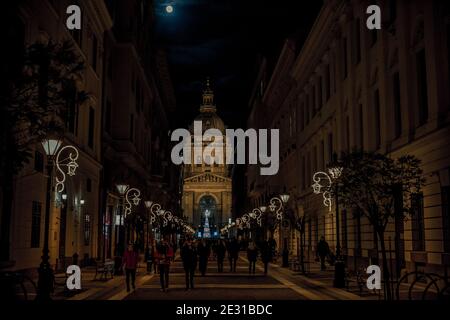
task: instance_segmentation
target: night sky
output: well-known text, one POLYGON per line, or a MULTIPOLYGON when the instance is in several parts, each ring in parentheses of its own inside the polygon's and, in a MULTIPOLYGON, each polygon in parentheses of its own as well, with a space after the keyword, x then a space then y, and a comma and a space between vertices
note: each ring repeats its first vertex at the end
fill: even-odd
POLYGON ((305 39, 322 5, 322 1, 299 1, 227 0, 155 0, 156 26, 156 37, 158 44, 167 50, 172 81, 175 88, 178 113, 174 123, 175 127, 187 127, 197 114, 206 77, 210 77, 215 96, 218 113, 230 128, 245 127, 249 99, 256 75, 258 57, 264 56, 268 58, 269 66, 273 68, 285 39, 294 36, 298 39, 305 39), (164 9, 168 3, 174 7, 173 13, 167 14, 164 9))

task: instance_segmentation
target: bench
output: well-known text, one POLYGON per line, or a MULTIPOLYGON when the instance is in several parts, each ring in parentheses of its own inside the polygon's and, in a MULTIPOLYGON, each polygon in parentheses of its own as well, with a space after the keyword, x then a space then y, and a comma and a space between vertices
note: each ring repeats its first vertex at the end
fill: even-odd
POLYGON ((95 272, 94 280, 98 279, 97 278, 97 275, 100 274, 100 280, 104 279, 105 281, 107 278, 109 273, 111 280, 114 276, 114 265, 115 265, 114 261, 110 260, 106 260, 105 262, 101 261, 96 261, 96 274, 95 272))

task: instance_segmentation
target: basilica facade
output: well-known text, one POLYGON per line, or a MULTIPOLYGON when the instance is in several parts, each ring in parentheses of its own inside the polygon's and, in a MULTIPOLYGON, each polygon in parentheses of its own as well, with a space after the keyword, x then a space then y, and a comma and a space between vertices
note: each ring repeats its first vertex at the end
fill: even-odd
MULTIPOLYGON (((232 180, 230 177, 230 170, 226 164, 212 163, 203 159, 194 159, 194 152, 192 151, 191 158, 191 164, 185 164, 183 170, 183 195, 182 202, 183 214, 187 219, 196 229, 196 236, 204 238, 216 238, 220 236, 220 228, 229 223, 231 218, 232 188, 232 180)), ((210 87, 208 82, 204 91, 202 104, 199 109, 200 113, 193 121, 201 121, 203 132, 208 129, 218 129, 223 135, 223 141, 226 141, 225 136, 225 126, 222 120, 216 113, 216 107, 214 104, 214 94, 210 87)), ((226 143, 223 144, 223 154, 226 154, 226 143)), ((203 142, 203 148, 210 143, 208 142, 203 142)), ((192 140, 192 150, 194 149, 194 140, 192 140)), ((193 124, 190 129, 192 135, 193 130, 193 124)))

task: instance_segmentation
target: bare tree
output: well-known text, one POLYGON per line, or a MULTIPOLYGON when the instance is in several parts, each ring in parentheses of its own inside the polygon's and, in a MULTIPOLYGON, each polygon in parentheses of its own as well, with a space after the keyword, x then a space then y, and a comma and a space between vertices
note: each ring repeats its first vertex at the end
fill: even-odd
POLYGON ((356 212, 367 217, 374 229, 379 240, 383 263, 383 274, 387 299, 392 299, 392 294, 389 283, 390 277, 388 266, 384 236, 387 225, 399 214, 401 219, 412 214, 411 201, 412 195, 419 193, 425 182, 420 165, 420 160, 413 156, 409 155, 394 159, 382 154, 362 152, 354 152, 343 156, 342 160, 343 171, 337 182, 339 184, 338 193, 345 207, 350 208, 357 208, 356 212), (403 209, 395 210, 395 199, 400 190, 403 201, 403 209))

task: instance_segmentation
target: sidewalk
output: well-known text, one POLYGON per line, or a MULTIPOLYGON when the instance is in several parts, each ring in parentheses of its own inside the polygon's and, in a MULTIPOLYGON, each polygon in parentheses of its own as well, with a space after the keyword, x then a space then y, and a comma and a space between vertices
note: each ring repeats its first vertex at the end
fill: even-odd
POLYGON ((338 289, 334 287, 334 266, 327 265, 326 270, 320 270, 320 263, 316 262, 311 262, 308 267, 305 267, 305 275, 301 271, 301 267, 299 271, 294 271, 289 268, 285 268, 281 267, 281 263, 276 264, 272 263, 269 265, 278 271, 291 276, 315 286, 325 288, 345 297, 349 297, 353 296, 354 299, 375 300, 383 299, 383 291, 381 290, 378 292, 372 291, 363 286, 361 291, 355 278, 348 280, 348 287, 338 289))
MULTIPOLYGON (((359 297, 365 300, 384 300, 384 284, 382 280, 381 290, 369 290, 364 282, 360 289, 355 277, 350 278, 348 282, 348 287, 341 289, 337 289, 333 287, 334 275, 334 266, 327 265, 327 269, 323 271, 320 268, 320 263, 316 262, 310 263, 308 267, 305 266, 305 275, 300 271, 294 271, 289 268, 282 268, 280 262, 276 263, 270 263, 270 266, 279 272, 309 283, 326 288, 331 288, 334 290, 344 291, 359 297)), ((409 294, 413 300, 422 300, 422 295, 428 284, 417 280, 410 292, 411 283, 401 283, 399 287, 399 292, 400 300, 409 300, 409 294)), ((429 287, 425 298, 428 300, 437 298, 436 291, 433 286, 429 287)), ((393 298, 396 299, 396 291, 397 283, 395 282, 391 285, 393 298)))

